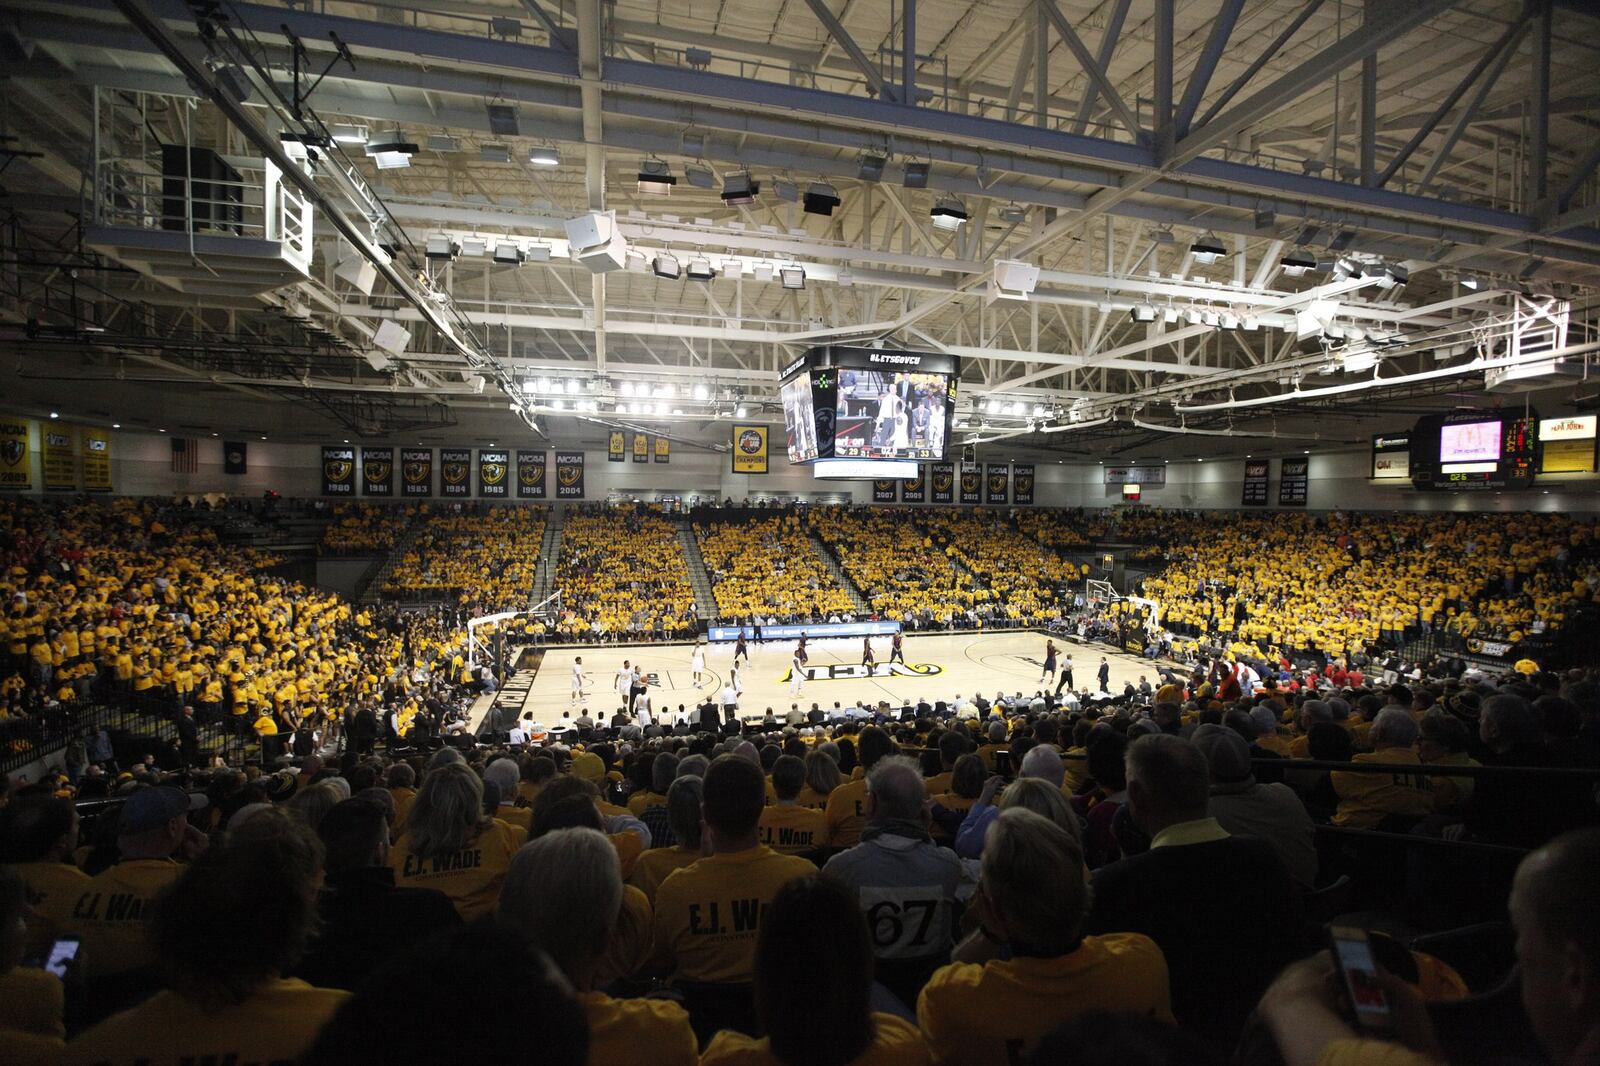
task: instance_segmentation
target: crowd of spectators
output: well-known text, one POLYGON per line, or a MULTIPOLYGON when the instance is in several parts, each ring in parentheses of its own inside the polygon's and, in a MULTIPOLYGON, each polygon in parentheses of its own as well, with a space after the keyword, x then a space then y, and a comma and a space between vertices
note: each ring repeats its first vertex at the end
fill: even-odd
POLYGON ((695 532, 721 620, 732 623, 773 618, 783 623, 824 619, 854 611, 854 604, 817 551, 796 514, 788 514, 739 522, 695 524, 695 532))
POLYGON ((972 576, 959 570, 947 554, 934 550, 931 536, 917 524, 912 513, 903 509, 852 507, 814 508, 805 514, 806 523, 836 555, 844 572, 861 592, 876 615, 905 623, 910 628, 946 628, 967 618, 981 601, 972 576))
POLYGON ((646 504, 623 507, 595 504, 568 507, 554 586, 562 591, 562 613, 552 629, 558 640, 643 640, 682 637, 697 629, 696 607, 687 564, 676 526, 646 504))
POLYGON ((359 501, 339 501, 332 505, 319 544, 319 553, 326 555, 379 555, 388 553, 399 541, 413 520, 425 509, 421 506, 392 503, 378 503, 359 501))
POLYGON ((417 600, 448 600, 466 609, 469 615, 528 608, 549 512, 545 505, 432 504, 420 508, 421 527, 386 575, 381 590, 386 597, 417 600))

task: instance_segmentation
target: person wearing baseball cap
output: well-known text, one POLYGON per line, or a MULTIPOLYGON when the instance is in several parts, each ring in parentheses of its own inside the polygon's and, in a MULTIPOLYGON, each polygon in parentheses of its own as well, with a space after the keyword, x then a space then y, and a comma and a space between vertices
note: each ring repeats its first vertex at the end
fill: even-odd
POLYGON ((140 788, 131 794, 119 813, 117 842, 120 860, 85 883, 67 913, 65 931, 82 939, 86 968, 91 979, 131 975, 154 966, 156 960, 146 937, 146 917, 156 895, 179 878, 183 869, 176 857, 189 857, 204 850, 206 837, 186 821, 190 812, 207 806, 207 797, 168 786, 140 788))

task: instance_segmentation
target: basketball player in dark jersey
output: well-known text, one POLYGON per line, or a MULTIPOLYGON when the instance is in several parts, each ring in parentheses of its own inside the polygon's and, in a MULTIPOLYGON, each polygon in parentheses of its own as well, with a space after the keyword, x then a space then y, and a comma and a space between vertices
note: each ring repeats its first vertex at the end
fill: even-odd
POLYGON ((892 636, 890 662, 891 663, 898 661, 903 664, 905 663, 902 644, 903 636, 902 632, 897 632, 892 636))
POLYGON ((870 637, 864 637, 862 666, 870 668, 875 666, 875 659, 871 644, 870 637))

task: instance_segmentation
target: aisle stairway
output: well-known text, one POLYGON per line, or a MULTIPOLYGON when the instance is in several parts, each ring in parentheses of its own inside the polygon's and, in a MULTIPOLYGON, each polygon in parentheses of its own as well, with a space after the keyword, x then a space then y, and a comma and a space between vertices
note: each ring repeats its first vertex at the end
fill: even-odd
POLYGON ((679 519, 677 523, 680 543, 683 549, 697 610, 701 619, 708 621, 716 619, 719 613, 711 585, 710 577, 704 562, 692 524, 688 519, 679 519))
POLYGON ((381 589, 385 580, 395 567, 402 556, 412 546, 424 525, 424 519, 419 517, 413 520, 382 561, 382 565, 375 570, 363 575, 362 579, 365 583, 358 596, 358 602, 365 604, 375 604, 379 602, 381 589))
POLYGON ((844 570, 833 550, 812 530, 807 530, 807 536, 816 551, 825 563, 839 585, 850 596, 858 615, 871 614, 871 605, 861 590, 844 570))
POLYGON ((566 505, 561 502, 552 505, 541 543, 535 581, 529 604, 540 603, 555 591, 555 576, 563 540, 566 505))

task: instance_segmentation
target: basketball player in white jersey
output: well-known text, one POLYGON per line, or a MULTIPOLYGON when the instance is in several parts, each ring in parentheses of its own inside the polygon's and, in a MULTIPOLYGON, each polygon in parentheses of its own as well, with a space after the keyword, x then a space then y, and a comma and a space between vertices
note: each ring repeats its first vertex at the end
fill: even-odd
POLYGON ((797 696, 801 694, 803 682, 805 678, 805 663, 802 652, 797 648, 792 656, 791 669, 790 696, 797 696))
POLYGON ((579 702, 584 694, 584 686, 587 680, 583 667, 581 656, 576 656, 572 668, 571 691, 571 698, 573 702, 579 702))
POLYGON ((634 671, 629 661, 625 659, 622 667, 618 670, 615 683, 616 690, 625 708, 631 707, 631 691, 634 675, 634 671))
POLYGON ((691 667, 694 685, 698 690, 702 685, 702 675, 705 669, 705 646, 703 642, 697 641, 692 650, 691 657, 691 667))
POLYGON ((735 659, 730 667, 729 684, 734 690, 737 695, 742 695, 744 687, 743 685, 739 660, 735 659))

